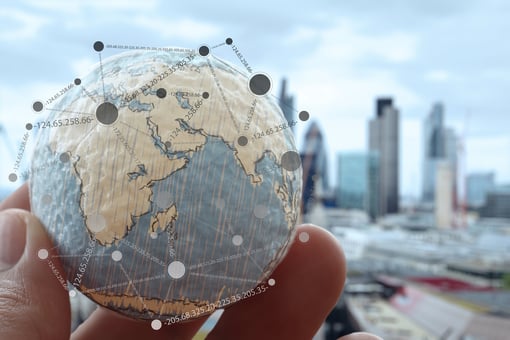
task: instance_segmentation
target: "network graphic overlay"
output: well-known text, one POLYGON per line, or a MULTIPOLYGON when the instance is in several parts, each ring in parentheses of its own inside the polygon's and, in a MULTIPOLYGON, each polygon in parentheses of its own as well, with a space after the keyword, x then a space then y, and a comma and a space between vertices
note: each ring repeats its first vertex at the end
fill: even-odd
MULTIPOLYGON (((271 92, 272 80, 266 73, 254 71, 232 39, 210 47, 205 44, 194 49, 106 44, 98 40, 91 46, 99 61, 89 74, 75 79, 48 99, 33 101, 34 121, 26 124, 27 133, 37 132, 37 140, 30 171, 30 190, 32 209, 47 228, 55 244, 54 249, 41 249, 36 256, 51 268, 64 289, 73 297, 80 291, 99 304, 135 318, 150 320, 153 329, 207 314, 236 302, 265 292, 277 283, 270 275, 286 252, 295 233, 301 198, 301 160, 294 143, 291 127, 310 118, 307 111, 298 112, 299 121, 286 121, 271 92), (230 48, 240 68, 215 56, 214 50, 230 48), (56 257, 63 263, 66 273, 59 273, 52 261, 56 257), (107 50, 128 50, 104 59, 107 50)), ((18 181, 17 172, 9 174, 9 181, 18 181)), ((299 234, 299 241, 308 242, 307 237, 299 234)))

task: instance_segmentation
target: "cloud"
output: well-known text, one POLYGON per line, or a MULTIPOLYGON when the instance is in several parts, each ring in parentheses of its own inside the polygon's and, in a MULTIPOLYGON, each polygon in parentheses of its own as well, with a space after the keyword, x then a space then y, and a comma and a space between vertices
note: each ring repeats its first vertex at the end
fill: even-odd
POLYGON ((294 86, 299 94, 298 99, 300 104, 321 114, 324 119, 332 119, 346 115, 353 115, 365 120, 373 111, 374 98, 381 95, 390 95, 396 98, 397 106, 415 106, 421 103, 421 99, 419 95, 403 84, 393 71, 386 66, 363 68, 360 64, 362 59, 382 59, 390 63, 400 63, 414 59, 416 47, 416 38, 404 33, 393 33, 386 36, 375 37, 361 33, 361 29, 343 20, 327 30, 311 33, 305 30, 299 29, 293 34, 298 35, 316 36, 321 44, 312 52, 305 56, 297 63, 295 71, 290 74, 294 86))
POLYGON ((322 42, 321 48, 317 53, 328 57, 328 61, 357 63, 367 59, 372 60, 380 60, 391 63, 400 63, 412 61, 416 57, 417 47, 417 37, 409 33, 401 31, 388 32, 383 34, 371 32, 369 34, 363 33, 363 27, 347 19, 337 20, 330 28, 321 31, 319 36, 322 42))
POLYGON ((446 82, 451 79, 451 75, 449 71, 438 69, 436 70, 432 70, 425 73, 424 78, 426 81, 439 83, 446 82))
POLYGON ((196 40, 204 40, 218 35, 221 31, 220 27, 218 26, 195 20, 189 18, 176 20, 165 19, 160 17, 138 16, 133 19, 133 24, 143 28, 151 30, 156 33, 165 38, 174 38, 196 40))
POLYGON ((24 11, 21 11, 17 9, 10 9, 0 8, 0 41, 6 42, 23 40, 35 38, 40 30, 48 21, 47 19, 39 15, 30 14, 24 11))
POLYGON ((487 68, 483 69, 481 73, 481 77, 486 79, 489 81, 508 81, 510 78, 510 68, 506 67, 496 67, 488 66, 487 68))
MULTIPOLYGON (((29 108, 32 100, 48 98, 74 76, 80 76, 88 65, 96 62, 89 45, 98 38, 107 43, 121 43, 157 46, 168 44, 195 47, 201 43, 221 42, 226 36, 232 36, 254 70, 268 72, 275 82, 285 74, 298 105, 297 110, 306 109, 323 127, 332 153, 341 150, 366 148, 367 120, 374 115, 374 98, 380 95, 392 95, 402 114, 402 140, 407 151, 403 153, 404 173, 414 172, 410 152, 420 155, 420 146, 406 131, 417 131, 418 127, 404 121, 410 118, 422 119, 429 111, 433 101, 441 99, 447 109, 447 123, 462 121, 466 110, 472 110, 468 136, 502 135, 508 131, 510 110, 506 99, 509 86, 509 45, 505 43, 509 25, 507 18, 510 4, 497 0, 469 0, 457 2, 434 0, 424 2, 393 0, 384 3, 365 0, 347 2, 323 0, 301 4, 263 0, 252 3, 220 1, 210 2, 191 0, 186 3, 185 11, 177 9, 171 2, 158 0, 91 0, 87 1, 19 0, 10 7, 0 10, 0 41, 13 45, 4 49, 0 83, 0 122, 11 121, 8 101, 14 100, 29 111, 20 124, 32 114, 29 108), (40 84, 40 89, 34 90, 38 79, 53 80, 56 84, 40 84)), ((504 171, 510 177, 508 144, 474 142, 474 151, 468 153, 470 167, 487 164, 499 173, 504 171), (484 153, 484 147, 496 149, 484 153)), ((223 53, 237 65, 238 59, 227 49, 216 49, 217 53, 223 53)), ((402 180, 404 187, 417 186, 408 176, 402 180)), ((308 123, 299 123, 297 131, 305 129, 308 123)))
POLYGON ((298 45, 308 44, 311 40, 315 40, 320 36, 320 31, 315 28, 300 25, 294 28, 288 35, 284 41, 284 43, 289 44, 300 44, 298 45))
POLYGON ((49 83, 30 83, 25 85, 22 89, 0 82, 0 129, 5 131, 0 133, 0 153, 2 161, 0 164, 0 187, 5 186, 17 186, 20 182, 12 183, 7 180, 8 176, 12 171, 17 153, 25 133, 29 132, 29 137, 23 157, 23 164, 28 164, 31 156, 37 130, 35 128, 29 131, 26 130, 26 123, 33 123, 46 119, 48 110, 37 114, 32 108, 33 102, 37 100, 44 100, 50 97, 61 89, 63 84, 49 83))
MULTIPOLYGON (((158 6, 159 2, 158 0, 145 0, 141 1, 137 0, 97 0, 75 1, 47 0, 42 1, 36 0, 25 0, 24 3, 29 6, 53 12, 79 13, 85 9, 89 9, 96 10, 105 14, 109 11, 149 11, 153 10, 158 6)), ((113 16, 116 13, 112 12, 113 16)))
POLYGON ((97 62, 97 58, 95 59, 88 57, 81 57, 83 58, 79 58, 72 61, 70 66, 72 71, 73 71, 73 74, 78 75, 82 75, 86 74, 90 71, 91 71, 92 66, 96 65, 98 61, 97 62))
POLYGON ((32 122, 41 118, 42 114, 35 113, 32 109, 33 102, 39 100, 43 101, 49 98, 56 93, 63 87, 63 84, 44 82, 33 82, 25 85, 21 91, 19 87, 12 87, 4 82, 0 82, 0 121, 12 134, 16 139, 20 139, 26 123, 32 122))
MULTIPOLYGON (((335 172, 336 153, 341 150, 359 150, 363 151, 367 149, 367 123, 374 113, 374 98, 385 94, 394 97, 396 106, 400 108, 404 117, 407 107, 413 107, 421 104, 422 100, 420 96, 402 83, 391 67, 413 61, 416 56, 418 38, 406 32, 390 32, 376 36, 365 32, 363 27, 348 20, 336 20, 327 29, 302 26, 296 27, 285 41, 307 44, 311 41, 315 43, 314 48, 301 55, 298 61, 294 61, 295 68, 289 72, 289 77, 297 94, 298 110, 308 110, 313 118, 320 121, 328 145, 331 173, 335 172), (372 64, 375 59, 379 63, 377 67, 372 64)), ((403 164, 403 180, 406 192, 410 191, 409 187, 414 186, 419 169, 414 165, 415 157, 403 164)), ((299 146, 306 128, 299 124, 296 134, 299 146)), ((417 151, 405 149, 405 157, 417 151)), ((413 133, 417 130, 415 125, 411 124, 413 133)))

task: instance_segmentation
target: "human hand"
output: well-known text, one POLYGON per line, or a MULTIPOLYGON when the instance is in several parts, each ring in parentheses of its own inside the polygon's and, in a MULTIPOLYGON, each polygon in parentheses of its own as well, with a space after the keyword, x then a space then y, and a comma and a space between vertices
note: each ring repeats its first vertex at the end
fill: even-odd
MULTIPOLYGON (((37 218, 30 213, 28 188, 26 184, 0 204, 0 339, 48 339, 55 340, 71 338, 75 340, 96 339, 191 339, 206 320, 207 316, 186 322, 165 326, 159 330, 153 330, 148 322, 130 319, 100 306, 71 336, 69 295, 62 287, 49 266, 36 255, 40 249, 51 249, 53 245, 37 218)), ((209 334, 207 339, 311 339, 336 303, 345 282, 345 259, 337 242, 326 230, 310 225, 298 227, 297 238, 285 258, 271 276, 277 284, 265 292, 226 308, 214 329, 209 334)), ((372 335, 357 333, 340 339, 345 340, 362 340, 379 339, 372 335)), ((65 273, 57 259, 52 259, 57 271, 65 273)))

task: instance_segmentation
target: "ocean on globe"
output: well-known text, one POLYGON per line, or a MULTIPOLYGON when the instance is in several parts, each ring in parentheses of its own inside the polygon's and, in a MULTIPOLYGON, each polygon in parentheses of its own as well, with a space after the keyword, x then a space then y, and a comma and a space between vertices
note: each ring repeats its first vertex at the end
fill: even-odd
POLYGON ((99 304, 134 318, 158 320, 173 323, 201 316, 269 289, 270 275, 285 254, 293 237, 300 209, 301 187, 301 165, 291 131, 295 123, 286 120, 272 95, 270 78, 262 73, 248 74, 204 50, 170 48, 163 51, 134 51, 122 53, 103 60, 85 76, 76 80, 55 100, 35 103, 33 107, 49 115, 38 125, 38 136, 31 166, 30 193, 32 209, 46 227, 56 247, 55 257, 62 262, 71 289, 77 289, 99 304))

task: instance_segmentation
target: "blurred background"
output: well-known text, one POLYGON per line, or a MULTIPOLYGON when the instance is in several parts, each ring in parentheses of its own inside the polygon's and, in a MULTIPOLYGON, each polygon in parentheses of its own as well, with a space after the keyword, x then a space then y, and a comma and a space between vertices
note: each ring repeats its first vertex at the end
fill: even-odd
MULTIPOLYGON (((314 223, 332 231, 344 248, 348 262, 348 283, 340 300, 315 338, 332 339, 352 330, 367 330, 389 339, 505 339, 510 331, 510 70, 510 47, 507 36, 510 31, 510 4, 503 0, 425 1, 332 1, 320 0, 297 5, 296 1, 215 2, 187 1, 183 4, 160 0, 124 0, 52 1, 2 1, 0 14, 0 200, 26 181, 35 131, 30 126, 43 118, 32 109, 33 102, 50 98, 99 61, 91 46, 97 39, 107 44, 156 47, 176 46, 192 48, 222 44, 229 36, 254 71, 264 72, 272 78, 272 95, 278 100, 287 119, 298 122, 294 130, 303 165, 303 221, 314 223), (309 112, 309 120, 297 119, 301 110, 309 112)), ((218 55, 242 67, 234 52, 225 47, 218 55)), ((122 50, 106 49, 105 53, 115 54, 122 50)), ((214 324, 214 320, 205 325, 204 333, 214 324)))

